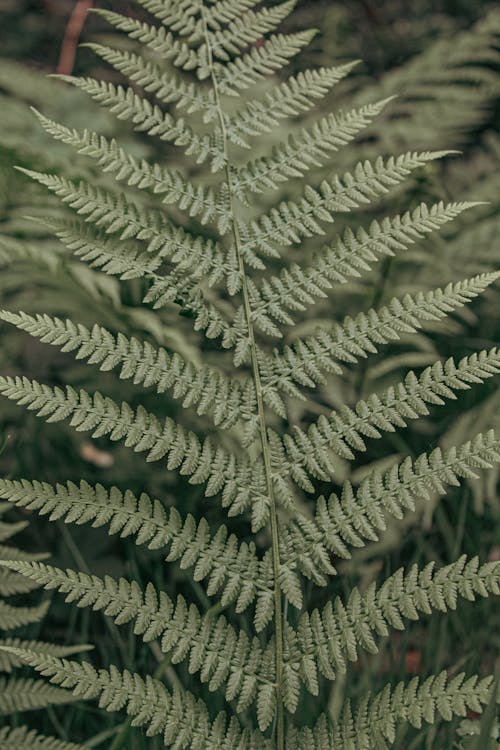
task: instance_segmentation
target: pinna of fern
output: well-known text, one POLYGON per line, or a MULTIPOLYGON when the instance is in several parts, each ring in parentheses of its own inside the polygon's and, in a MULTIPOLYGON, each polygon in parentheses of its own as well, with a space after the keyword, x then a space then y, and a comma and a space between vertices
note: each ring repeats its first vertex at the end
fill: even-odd
POLYGON ((178 508, 166 512, 160 500, 98 485, 1 479, 0 496, 10 502, 71 523, 93 523, 159 550, 191 573, 217 605, 205 612, 182 596, 172 597, 152 585, 56 568, 37 561, 4 560, 7 571, 65 594, 68 601, 103 612, 119 624, 132 623, 136 637, 155 641, 174 664, 186 661, 189 673, 225 697, 226 710, 214 717, 206 704, 188 689, 169 690, 160 680, 38 652, 36 648, 4 647, 57 684, 110 710, 125 710, 149 735, 162 734, 166 748, 370 748, 374 735, 381 748, 394 741, 396 725, 449 720, 490 701, 491 679, 438 676, 390 687, 344 711, 338 722, 320 715, 313 727, 300 725, 297 713, 302 690, 317 696, 364 651, 376 653, 380 639, 431 612, 455 609, 460 602, 499 593, 499 564, 462 556, 444 567, 415 565, 363 590, 355 587, 347 598, 332 595, 323 607, 310 610, 305 581, 328 587, 341 559, 383 534, 387 515, 399 517, 412 510, 416 499, 456 484, 500 460, 499 441, 492 432, 478 434, 459 447, 406 459, 385 473, 373 471, 356 490, 346 481, 339 493, 307 503, 303 493, 317 494, 317 481, 332 482, 338 456, 352 463, 369 441, 400 428, 500 371, 500 353, 497 348, 437 363, 357 402, 303 425, 293 424, 292 399, 310 400, 313 388, 389 343, 463 307, 497 280, 498 273, 484 273, 416 296, 406 296, 281 346, 279 341, 303 311, 341 284, 366 272, 384 256, 398 253, 475 205, 469 202, 429 205, 327 238, 337 216, 379 201, 414 172, 449 152, 411 152, 359 163, 351 170, 305 186, 298 200, 281 201, 264 212, 252 211, 254 193, 274 193, 278 185, 325 165, 381 112, 387 101, 329 117, 264 156, 245 161, 257 137, 310 110, 351 70, 349 65, 306 71, 276 86, 271 96, 260 96, 256 82, 282 69, 312 36, 275 33, 293 8, 293 1, 266 8, 255 0, 138 0, 154 19, 149 23, 102 11, 112 25, 143 45, 139 55, 99 45, 95 50, 135 84, 128 87, 87 78, 69 80, 134 128, 178 148, 195 164, 208 163, 212 173, 207 184, 164 166, 137 159, 117 143, 92 132, 67 129, 38 113, 40 123, 51 135, 93 160, 119 183, 115 189, 32 171, 27 174, 61 198, 72 217, 53 220, 57 235, 81 260, 123 279, 144 278, 144 304, 178 306, 201 335, 220 345, 220 367, 196 364, 134 338, 52 316, 2 311, 2 319, 48 344, 160 394, 166 392, 211 421, 203 436, 170 417, 161 421, 152 411, 81 389, 54 387, 21 377, 0 377, 0 392, 50 422, 68 420, 73 429, 116 440, 166 466, 219 501, 228 519, 217 529, 178 508), (306 265, 288 262, 305 240, 324 237, 328 245, 306 265), (231 530, 231 518, 242 515, 252 525, 245 540, 231 530), (248 95, 235 114, 228 101, 248 95), (254 622, 233 617, 251 607, 254 622), (133 200, 137 190, 147 193, 148 203, 133 200), (202 112, 203 130, 192 114, 202 112), (270 274, 279 262, 281 274, 270 274))

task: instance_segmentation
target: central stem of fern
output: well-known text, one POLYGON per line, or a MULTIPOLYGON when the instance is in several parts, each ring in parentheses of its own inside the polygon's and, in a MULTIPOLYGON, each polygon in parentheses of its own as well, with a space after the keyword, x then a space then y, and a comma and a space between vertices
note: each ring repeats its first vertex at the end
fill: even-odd
POLYGON ((227 132, 217 79, 214 70, 213 57, 203 1, 200 4, 203 21, 208 61, 223 141, 224 156, 229 205, 232 218, 232 226, 242 288, 242 294, 256 396, 259 427, 267 490, 270 506, 270 519, 274 584, 274 616, 276 651, 276 700, 277 710, 276 733, 276 750, 285 750, 285 738, 283 688, 283 634, 284 636, 282 597, 279 581, 280 559, 277 508, 273 485, 270 448, 268 439, 261 377, 258 361, 250 298, 244 261, 242 253, 242 245, 236 215, 234 193, 232 185, 229 163, 227 132))

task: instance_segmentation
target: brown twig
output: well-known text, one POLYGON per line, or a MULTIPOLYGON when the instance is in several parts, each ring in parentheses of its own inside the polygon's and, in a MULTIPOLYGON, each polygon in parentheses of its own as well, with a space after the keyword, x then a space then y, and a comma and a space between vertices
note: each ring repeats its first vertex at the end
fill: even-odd
POLYGON ((89 10, 93 5, 93 0, 77 0, 77 1, 67 24, 56 73, 68 75, 72 74, 79 38, 81 33, 89 10))

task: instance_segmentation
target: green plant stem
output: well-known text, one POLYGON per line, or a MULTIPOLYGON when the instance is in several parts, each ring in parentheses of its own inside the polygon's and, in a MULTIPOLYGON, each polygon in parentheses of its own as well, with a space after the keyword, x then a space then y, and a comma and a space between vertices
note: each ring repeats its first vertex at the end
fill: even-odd
POLYGON ((226 177, 230 210, 233 218, 232 225, 241 281, 243 302, 248 335, 253 376, 256 393, 259 427, 267 490, 270 506, 270 519, 274 584, 274 616, 276 651, 276 704, 277 708, 276 727, 276 750, 285 750, 285 737, 283 691, 283 619, 282 596, 279 582, 280 560, 277 507, 274 492, 271 463, 261 379, 258 361, 251 306, 244 261, 241 250, 241 240, 236 219, 235 201, 229 165, 227 133, 217 80, 214 71, 213 58, 205 15, 203 0, 201 0, 200 5, 203 18, 208 60, 223 141, 226 177))

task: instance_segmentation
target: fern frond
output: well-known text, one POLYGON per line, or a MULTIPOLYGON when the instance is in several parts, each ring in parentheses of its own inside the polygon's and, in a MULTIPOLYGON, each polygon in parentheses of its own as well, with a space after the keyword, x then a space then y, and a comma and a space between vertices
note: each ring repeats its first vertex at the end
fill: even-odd
MULTIPOLYGON (((182 23, 193 18, 200 13, 200 5, 198 0, 137 0, 138 5, 142 6, 146 10, 160 20, 166 25, 175 27, 175 30, 184 33, 177 29, 177 26, 182 26, 182 23)), ((214 0, 210 0, 211 4, 214 4, 214 0)))
MULTIPOLYGON (((92 396, 81 388, 79 393, 69 386, 64 391, 58 387, 53 388, 25 378, 1 377, 0 382, 0 391, 6 396, 25 406, 50 422, 71 418, 71 425, 78 431, 93 431, 93 437, 109 435, 112 440, 125 439, 125 444, 139 451, 148 451, 148 460, 159 460, 173 450, 172 460, 168 462, 171 469, 184 464, 182 472, 192 474, 200 468, 199 464, 201 460, 206 471, 208 465, 194 433, 188 433, 168 418, 162 427, 157 418, 139 406, 135 413, 127 403, 122 403, 121 407, 109 398, 97 393, 92 396), (190 461, 186 460, 190 452, 190 461)), ((214 458, 208 441, 206 451, 214 458)))
POLYGON ((197 406, 197 414, 212 414, 215 425, 227 429, 241 420, 250 421, 255 409, 255 390, 250 379, 240 380, 230 379, 217 369, 206 366, 197 366, 185 360, 177 352, 171 355, 163 348, 156 348, 135 338, 128 338, 122 334, 115 336, 103 327, 96 325, 90 330, 82 325, 44 315, 31 316, 25 313, 12 313, 8 311, 0 311, 0 319, 9 322, 45 343, 60 347, 63 352, 73 352, 77 360, 86 359, 89 364, 96 365, 105 372, 119 367, 119 377, 147 387, 153 386, 159 394, 171 390, 175 399, 181 399, 184 408, 197 406))
POLYGON ((282 83, 266 94, 263 99, 252 100, 235 115, 226 119, 226 129, 227 137, 234 143, 246 148, 251 148, 243 136, 249 135, 254 136, 273 131, 282 119, 293 117, 312 108, 317 100, 321 99, 330 91, 332 87, 349 74, 356 63, 339 66, 304 71, 282 83))
POLYGON ((226 684, 226 700, 237 699, 237 712, 245 711, 256 700, 261 683, 273 684, 274 679, 274 648, 272 643, 263 648, 255 636, 252 640, 243 630, 237 631, 223 617, 208 613, 203 616, 193 604, 189 605, 181 595, 174 602, 163 592, 157 593, 153 585, 149 583, 144 592, 135 582, 131 583, 122 578, 117 581, 107 576, 103 579, 96 576, 70 570, 64 571, 42 563, 27 563, 8 561, 1 564, 23 575, 49 590, 55 589, 66 594, 66 602, 74 602, 80 607, 91 607, 95 610, 101 610, 119 625, 134 621, 134 634, 142 636, 146 642, 159 638, 162 652, 171 654, 172 662, 176 664, 188 659, 190 674, 199 672, 201 681, 208 683, 210 690, 217 690, 226 684))
POLYGON ((0 599, 0 629, 6 631, 15 629, 33 623, 39 622, 46 615, 49 605, 48 601, 39 605, 31 607, 12 606, 0 599))
POLYGON ((448 285, 444 288, 419 293, 414 296, 408 294, 400 299, 395 298, 379 310, 359 313, 355 318, 348 317, 340 324, 335 324, 331 329, 319 328, 316 334, 296 341, 275 356, 276 375, 269 385, 284 388, 287 381, 294 380, 302 385, 312 386, 325 381, 324 373, 342 373, 341 362, 353 363, 378 351, 379 346, 400 339, 402 334, 414 333, 427 322, 440 320, 467 304, 480 294, 500 277, 500 273, 491 273, 478 276, 448 285))
POLYGON ((335 723, 323 714, 312 729, 291 729, 288 736, 290 746, 299 750, 371 750, 375 747, 386 748, 386 740, 392 745, 396 740, 396 729, 403 724, 408 724, 418 729, 425 723, 433 724, 438 717, 449 722, 456 716, 465 716, 468 709, 479 714, 491 698, 492 676, 480 679, 475 675, 466 679, 462 672, 451 679, 445 671, 423 680, 417 677, 408 683, 400 682, 395 687, 387 686, 373 698, 369 696, 362 699, 357 709, 353 712, 348 702, 339 718, 335 723))
MULTIPOLYGON (((427 322, 440 320, 471 301, 497 280, 500 274, 484 274, 452 284, 448 284, 446 288, 420 292, 413 297, 407 293, 402 299, 394 298, 378 311, 371 309, 367 313, 361 312, 354 319, 349 316, 340 324, 334 324, 331 329, 319 326, 316 333, 304 339, 299 338, 279 352, 274 353, 275 376, 270 378, 266 373, 266 385, 293 392, 293 381, 312 387, 316 384, 325 382, 324 372, 343 372, 339 362, 353 363, 378 351, 377 346, 401 339, 400 334, 414 333, 427 322)), ((256 326, 269 336, 281 337, 282 335, 261 304, 260 310, 256 305, 255 320, 256 326)), ((294 325, 294 319, 287 313, 271 305, 268 310, 272 316, 289 325, 294 325)), ((274 366, 270 363, 271 373, 274 366)), ((316 292, 322 292, 317 286, 316 292)))
MULTIPOLYGON (((176 204, 183 211, 187 212, 192 217, 199 217, 202 225, 220 216, 220 222, 226 224, 228 220, 224 206, 212 188, 196 187, 178 171, 166 169, 156 163, 151 164, 144 159, 139 160, 124 150, 114 139, 110 141, 103 136, 91 131, 80 133, 76 130, 67 128, 45 117, 35 110, 36 114, 44 129, 53 137, 76 149, 80 153, 95 159, 104 172, 113 174, 117 181, 126 181, 126 184, 142 190, 146 189, 163 196, 162 202, 168 205, 176 204)), ((218 259, 224 265, 224 259, 220 255, 218 259)))
MULTIPOLYGON (((222 525, 215 535, 211 535, 207 522, 203 518, 198 524, 190 514, 184 520, 173 506, 167 513, 160 501, 151 499, 143 492, 138 499, 130 490, 123 493, 115 486, 108 490, 99 484, 92 486, 83 480, 78 486, 72 482, 54 487, 46 483, 0 479, 0 495, 15 505, 49 516, 51 520, 62 518, 66 523, 92 523, 93 528, 109 524, 109 533, 125 537, 136 535, 136 544, 146 544, 150 550, 170 546, 167 562, 179 561, 182 569, 193 568, 194 581, 207 581, 207 595, 219 595, 223 608, 235 602, 236 612, 241 612, 256 599, 261 616, 272 614, 272 572, 266 559, 258 561, 254 543, 242 543, 222 525)), ((13 554, 12 559, 21 559, 13 554)))
POLYGON ((119 50, 103 45, 89 42, 86 46, 124 75, 130 80, 142 87, 147 93, 154 94, 155 98, 166 104, 175 104, 178 109, 185 109, 188 114, 201 111, 213 114, 215 105, 213 95, 207 93, 197 84, 193 82, 188 83, 174 75, 165 73, 161 67, 132 52, 119 50))
MULTIPOLYGON (((205 298, 194 279, 190 282, 180 269, 175 269, 168 274, 156 273, 163 261, 161 249, 169 247, 170 242, 162 245, 154 252, 141 251, 137 246, 126 241, 97 234, 84 224, 71 224, 51 218, 50 220, 44 219, 43 223, 52 228, 63 244, 84 261, 110 275, 118 275, 121 279, 146 278, 153 281, 142 301, 146 303, 153 303, 154 308, 158 309, 169 303, 174 303, 193 314, 193 326, 196 331, 204 331, 207 338, 216 338, 229 329, 229 325, 216 307, 205 298)), ((212 257, 209 244, 199 243, 197 238, 186 236, 184 247, 187 256, 186 263, 190 266, 195 255, 199 254, 201 259, 193 276, 208 270, 212 263, 212 257), (193 250, 193 257, 189 249, 193 250)), ((175 260, 182 264, 181 250, 175 260)), ((148 247, 155 247, 152 240, 148 247)))
POLYGON ((389 189, 403 181, 411 172, 431 161, 442 157, 450 152, 409 152, 395 158, 391 156, 386 162, 380 157, 373 164, 368 161, 357 164, 353 173, 347 173, 340 179, 337 175, 334 179, 322 181, 318 191, 307 185, 300 203, 285 201, 258 220, 246 225, 240 222, 240 230, 243 242, 242 252, 246 258, 248 252, 258 249, 262 254, 279 257, 275 244, 285 246, 299 243, 302 239, 316 235, 323 235, 324 231, 319 222, 331 223, 336 212, 348 212, 360 205, 368 203, 388 192, 389 189))
POLYGON ((168 230, 169 222, 157 214, 138 207, 133 203, 127 202, 123 195, 118 196, 100 188, 96 188, 82 181, 78 185, 56 175, 46 174, 24 169, 19 170, 44 186, 59 197, 79 214, 85 217, 85 221, 90 222, 110 233, 121 232, 120 239, 124 240, 132 238, 148 240, 147 251, 153 253, 161 248, 163 257, 183 248, 183 230, 176 238, 172 235, 173 243, 172 247, 168 246, 169 235, 168 230))
POLYGON ((0 597, 6 597, 28 593, 37 588, 38 587, 22 576, 19 575, 0 568, 0 597))
POLYGON ((350 482, 344 483, 341 498, 332 493, 327 502, 324 497, 318 499, 315 521, 323 536, 323 544, 336 555, 345 558, 350 558, 349 547, 363 547, 367 540, 378 541, 380 531, 386 530, 386 515, 401 519, 406 511, 415 511, 415 500, 428 499, 434 494, 445 495, 447 486, 457 486, 460 478, 477 478, 476 469, 490 468, 500 461, 500 440, 491 432, 477 434, 473 439, 444 453, 438 447, 430 453, 423 453, 414 461, 409 457, 386 472, 374 471, 363 480, 355 492, 350 482))
POLYGON ((11 237, 4 236, 0 238, 0 264, 1 268, 10 267, 15 263, 30 263, 53 272, 60 263, 60 258, 56 250, 52 247, 49 249, 45 247, 28 243, 25 240, 21 241, 11 237))
MULTIPOLYGON (((75 700, 70 691, 49 685, 44 681, 37 679, 13 678, 9 676, 8 678, 0 677, 0 714, 8 714, 42 708, 53 705, 67 704, 75 700)), ((19 649, 8 648, 11 653, 19 658, 23 652, 19 649)))
POLYGON ((227 24, 235 19, 240 17, 244 12, 252 9, 260 3, 260 0, 216 0, 204 9, 204 19, 209 28, 219 30, 221 24, 227 24))
MULTIPOLYGON (((14 637, 9 638, 0 638, 0 647, 25 649, 35 651, 42 654, 48 654, 60 657, 64 657, 79 653, 86 652, 92 649, 90 645, 70 646, 62 646, 50 643, 39 641, 29 641, 14 637)), ((0 650, 0 672, 10 673, 13 669, 22 665, 22 660, 11 652, 4 650, 0 650)), ((30 582, 26 577, 25 581, 30 582)), ((3 568, 4 571, 8 569, 3 568)))
POLYGON ((346 145, 380 113, 388 100, 384 100, 344 114, 330 115, 322 119, 310 129, 304 128, 298 134, 290 136, 287 141, 274 147, 272 155, 249 162, 237 171, 233 177, 233 188, 243 200, 247 192, 261 193, 269 189, 274 189, 287 180, 300 177, 313 168, 323 166, 331 153, 346 145))
POLYGON ((222 747, 235 748, 239 750, 271 750, 271 743, 258 732, 241 728, 234 717, 228 721, 224 713, 219 714, 215 721, 211 721, 205 704, 187 692, 170 693, 162 683, 148 676, 145 680, 127 670, 120 672, 114 667, 97 671, 88 663, 80 663, 48 656, 42 656, 30 651, 16 650, 17 655, 43 675, 50 678, 52 683, 62 685, 72 690, 76 698, 98 699, 100 707, 110 712, 124 708, 132 720, 132 726, 146 726, 148 737, 161 733, 166 747, 171 747, 198 750, 218 750, 222 747))
POLYGON ((48 553, 30 553, 12 546, 0 545, 0 561, 6 559, 13 559, 27 561, 40 561, 48 558, 49 557, 48 553))
MULTIPOLYGON (((102 230, 107 234, 117 234, 120 240, 137 239, 146 242, 145 251, 154 255, 156 259, 169 260, 186 274, 191 270, 196 277, 209 273, 212 285, 226 273, 233 273, 233 266, 226 262, 225 255, 219 244, 208 239, 188 234, 185 230, 172 224, 161 212, 144 209, 129 201, 121 194, 117 195, 82 181, 78 185, 71 181, 58 176, 22 169, 20 170, 55 194, 87 222, 102 230)), ((172 288, 172 295, 182 297, 182 290, 189 289, 189 278, 183 280, 172 275, 163 278, 164 283, 172 288)), ((153 267, 148 266, 147 271, 151 273, 153 267)))
MULTIPOLYGON (((0 545, 0 593, 17 595, 37 586, 60 591, 69 602, 99 611, 166 654, 166 663, 184 663, 179 674, 193 676, 230 705, 231 713, 213 716, 206 704, 181 688, 172 692, 159 680, 66 659, 81 649, 13 638, 0 640, 0 665, 10 670, 25 661, 51 680, 53 687, 27 680, 0 683, 0 707, 5 693, 23 709, 80 697, 97 699, 102 709, 127 712, 127 726, 143 726, 147 737, 162 735, 164 746, 177 750, 367 750, 396 742, 398 721, 418 726, 438 714, 445 720, 480 708, 490 695, 490 680, 439 677, 386 689, 374 699, 358 700, 354 715, 347 700, 338 722, 322 716, 313 728, 294 728, 292 718, 305 691, 318 696, 325 679, 333 681, 362 650, 377 653, 380 639, 431 612, 456 609, 459 600, 500 593, 500 563, 462 557, 444 568, 401 569, 384 581, 348 589, 345 598, 320 597, 320 608, 308 611, 312 587, 326 587, 337 572, 332 563, 380 536, 390 516, 401 519, 418 501, 436 495, 500 461, 500 443, 493 433, 480 434, 454 450, 436 450, 394 465, 390 457, 363 471, 359 485, 345 480, 339 493, 306 504, 299 489, 314 492, 313 478, 325 482, 371 438, 380 438, 500 371, 499 349, 436 364, 350 406, 340 392, 335 400, 337 410, 310 423, 294 401, 342 369, 462 307, 500 276, 474 269, 467 280, 395 299, 379 309, 344 318, 338 313, 329 327, 300 338, 283 329, 336 284, 361 276, 376 260, 396 254, 477 203, 443 203, 373 222, 368 229, 342 229, 343 234, 303 266, 293 263, 273 277, 264 262, 308 238, 324 237, 337 215, 370 205, 375 216, 386 193, 419 168, 451 151, 418 151, 421 135, 411 144, 404 100, 419 100, 417 119, 439 110, 428 102, 436 81, 448 81, 450 99, 463 89, 462 105, 491 100, 481 92, 494 75, 493 29, 480 33, 486 56, 452 53, 443 67, 431 55, 424 64, 422 82, 410 87, 392 120, 373 128, 361 148, 365 159, 347 173, 343 147, 375 119, 394 90, 383 81, 374 105, 359 97, 354 107, 295 128, 293 137, 279 139, 278 124, 308 112, 353 66, 348 64, 297 73, 226 107, 227 101, 286 66, 315 33, 276 34, 297 0, 241 0, 137 0, 160 23, 156 26, 106 10, 99 13, 143 48, 135 50, 127 39, 115 49, 100 43, 89 47, 129 81, 125 85, 61 76, 140 133, 166 143, 167 158, 174 147, 214 174, 203 181, 196 170, 148 160, 95 131, 68 128, 36 113, 46 132, 95 162, 86 172, 104 179, 73 182, 62 176, 22 170, 59 197, 77 217, 44 220, 80 261, 126 281, 133 305, 167 306, 157 321, 171 326, 174 305, 193 322, 193 329, 218 342, 236 375, 209 366, 214 346, 202 346, 202 365, 102 326, 87 327, 58 317, 0 311, 0 317, 37 338, 136 385, 170 394, 213 422, 199 433, 168 417, 85 390, 48 386, 27 378, 0 376, 0 394, 51 422, 67 420, 73 429, 117 441, 202 487, 197 496, 215 498, 230 517, 244 513, 252 523, 252 536, 244 526, 215 525, 143 495, 97 485, 0 479, 0 517, 10 503, 68 523, 108 526, 109 533, 133 538, 190 573, 206 611, 172 593, 130 581, 48 566, 34 556, 0 545), (338 150, 337 168, 323 182, 291 189, 284 202, 252 207, 252 198, 325 166, 338 150), (274 134, 274 151, 258 150, 245 165, 242 150, 264 133, 274 134), (408 153, 381 159, 379 144, 390 141, 408 153), (287 345, 272 351, 269 339, 285 336, 287 345), (480 94, 468 84, 481 80, 480 94), (252 604, 253 628, 245 612, 252 604), (196 234, 199 223, 211 226, 196 234)), ((47 606, 13 608, 0 601, 0 627, 37 622, 47 606)), ((22 250, 14 240, 0 243, 0 263, 41 258, 38 249, 22 250)), ((427 364, 428 354, 394 356, 377 368, 381 377, 410 362, 427 364)), ((0 542, 19 529, 0 520, 0 542)), ((74 750, 42 739, 41 750, 74 750)), ((443 123, 435 124, 438 136, 449 127, 448 103, 443 123)), ((90 274, 81 264, 70 262, 76 276, 90 274)), ((117 283, 89 272, 116 291, 117 283)), ((138 309, 126 314, 142 325, 138 309)), ((69 256, 61 250, 55 269, 69 256)), ((403 284, 413 269, 405 264, 403 284)))
POLYGON ((93 12, 97 13, 120 31, 124 31, 131 38, 140 42, 165 59, 170 61, 176 67, 188 71, 197 69, 200 62, 198 53, 184 41, 175 38, 174 34, 162 27, 158 27, 132 18, 126 17, 110 10, 100 9, 94 9, 93 12))
POLYGON ((325 298, 329 290, 337 284, 344 284, 351 278, 358 278, 371 269, 372 264, 387 256, 391 257, 453 220, 467 210, 481 204, 470 202, 445 204, 440 202, 430 207, 422 204, 411 212, 385 219, 381 222, 373 221, 368 231, 360 227, 355 234, 350 228, 331 246, 326 246, 315 258, 310 267, 302 268, 296 264, 289 269, 283 269, 279 276, 271 277, 263 282, 258 290, 258 300, 255 306, 259 313, 271 315, 279 320, 288 321, 287 310, 302 311, 319 298, 325 298))
MULTIPOLYGON (((297 0, 288 0, 270 8, 265 7, 256 12, 250 10, 231 22, 227 28, 218 31, 208 32, 210 43, 210 52, 214 57, 224 61, 229 60, 231 55, 237 56, 244 50, 270 32, 274 32, 281 22, 289 16, 296 4, 297 0)), ((206 57, 206 65, 199 70, 199 76, 208 77, 211 73, 211 67, 205 43, 200 49, 200 53, 206 57)))
MULTIPOLYGON (((123 536, 136 535, 136 544, 147 544, 150 550, 170 546, 167 562, 179 560, 181 568, 194 568, 193 576, 196 581, 206 581, 207 595, 219 597, 223 608, 233 603, 237 613, 244 611, 252 602, 256 602, 255 619, 256 630, 260 633, 273 615, 273 571, 268 553, 259 561, 254 544, 241 543, 222 525, 213 537, 204 518, 198 524, 190 514, 183 520, 175 508, 171 508, 168 515, 159 501, 150 499, 144 492, 138 499, 129 491, 123 493, 115 487, 108 490, 101 485, 92 486, 82 480, 78 486, 72 482, 54 487, 46 483, 2 479, 0 483, 0 496, 18 506, 47 515, 53 520, 61 518, 68 523, 91 523, 95 528, 109 523, 109 534, 119 533, 123 536)), ((301 609, 302 601, 298 571, 323 587, 335 570, 330 563, 328 549, 323 540, 323 532, 311 522, 297 517, 295 526, 281 529, 281 545, 282 563, 279 584, 287 590, 292 604, 301 609)))
POLYGON ((0 732, 0 745, 3 750, 85 750, 84 746, 69 742, 62 741, 56 738, 45 736, 27 727, 20 727, 16 728, 4 727, 0 732))
POLYGON ((239 91, 246 89, 285 66, 289 60, 299 53, 302 48, 308 45, 317 32, 313 30, 286 35, 280 34, 271 36, 259 47, 255 46, 247 53, 238 57, 224 65, 215 66, 215 73, 221 93, 232 96, 239 96, 239 91))
POLYGON ((200 40, 204 35, 203 21, 209 30, 220 31, 222 24, 228 24, 259 4, 259 0, 220 0, 211 3, 203 9, 203 20, 198 16, 201 9, 199 3, 186 1, 175 8, 157 0, 139 0, 140 4, 144 7, 165 25, 181 36, 187 36, 190 43, 194 43, 200 40))
POLYGON ((36 410, 39 417, 43 417, 48 423, 70 418, 70 426, 79 431, 91 431, 93 437, 108 435, 112 441, 124 439, 126 447, 131 447, 137 452, 147 452, 147 461, 156 461, 168 456, 167 468, 178 470, 181 475, 189 476, 192 484, 206 483, 205 495, 210 497, 222 490, 223 505, 230 508, 230 515, 241 513, 251 505, 256 518, 262 525, 266 517, 264 510, 268 508, 262 463, 238 462, 235 456, 219 447, 215 447, 208 437, 201 445, 197 436, 168 418, 161 424, 159 420, 140 406, 134 411, 125 401, 120 406, 111 399, 96 393, 92 396, 82 389, 78 393, 68 385, 65 391, 57 387, 53 388, 25 378, 0 377, 0 393, 31 410, 36 410))
POLYGON ((456 365, 451 357, 444 365, 439 361, 423 371, 419 377, 410 371, 403 382, 391 387, 379 396, 375 394, 357 403, 353 410, 344 406, 328 418, 323 416, 309 428, 307 434, 297 427, 294 437, 285 434, 284 443, 289 462, 291 476, 302 486, 310 487, 305 472, 328 481, 334 471, 331 451, 350 460, 355 457, 351 449, 362 451, 366 449, 364 438, 380 438, 382 431, 394 431, 396 427, 405 427, 409 419, 428 414, 427 404, 443 405, 445 398, 456 398, 453 391, 470 389, 470 383, 480 383, 500 371, 500 352, 496 347, 488 352, 484 351, 464 358, 456 365))
POLYGON ((323 531, 311 520, 297 513, 293 518, 293 522, 280 523, 280 570, 279 580, 280 588, 290 602, 298 609, 302 609, 303 604, 302 583, 300 574, 318 586, 324 587, 336 572, 331 560, 331 555, 323 539, 323 531))
POLYGON ((101 235, 82 222, 73 222, 52 218, 43 218, 43 225, 54 232, 56 236, 75 256, 88 263, 92 268, 97 268, 110 275, 115 275, 122 279, 146 278, 160 282, 162 277, 157 273, 163 262, 160 253, 151 253, 141 249, 140 245, 116 239, 105 234, 101 235))
POLYGON ((103 106, 107 107, 119 120, 131 120, 136 131, 143 132, 183 148, 186 155, 196 157, 196 163, 201 164, 211 157, 211 165, 214 172, 220 171, 225 165, 225 157, 213 135, 198 135, 181 119, 176 120, 169 114, 162 111, 158 105, 151 104, 148 100, 138 95, 133 88, 126 88, 107 82, 102 82, 92 78, 76 78, 69 76, 59 76, 69 83, 86 92, 90 97, 103 106))
POLYGON ((480 566, 477 558, 467 559, 465 554, 455 562, 434 571, 435 564, 431 563, 421 570, 415 564, 406 574, 402 568, 386 579, 379 589, 373 582, 363 594, 355 587, 345 604, 338 597, 333 604, 329 602, 322 611, 317 610, 302 615, 296 632, 290 629, 289 644, 289 659, 308 689, 317 682, 304 674, 304 669, 313 669, 312 662, 327 679, 334 679, 336 673, 346 672, 346 658, 352 661, 357 660, 359 647, 373 654, 378 651, 374 635, 387 636, 391 627, 401 631, 405 628, 404 619, 417 620, 423 614, 431 614, 432 610, 446 611, 456 609, 459 597, 472 601, 478 596, 486 597, 490 594, 500 595, 500 562, 489 562, 480 566))

